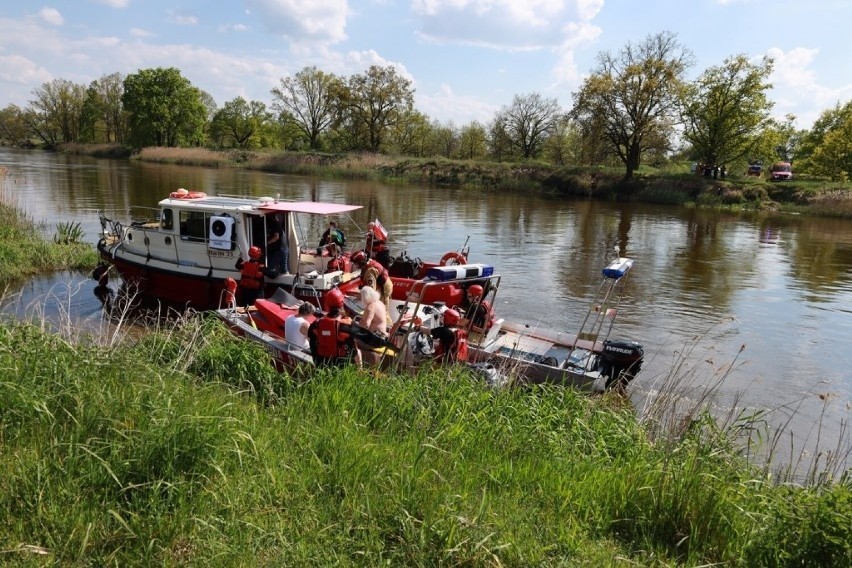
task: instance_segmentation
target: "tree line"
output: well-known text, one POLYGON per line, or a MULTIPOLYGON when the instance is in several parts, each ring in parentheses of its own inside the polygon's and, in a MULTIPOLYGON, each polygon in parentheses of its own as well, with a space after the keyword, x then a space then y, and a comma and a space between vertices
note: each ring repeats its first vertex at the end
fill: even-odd
POLYGON ((600 52, 593 69, 572 98, 572 107, 564 110, 556 100, 535 92, 516 95, 485 124, 475 120, 463 125, 439 122, 414 108, 414 88, 391 66, 374 66, 346 78, 311 66, 283 79, 270 92, 270 104, 238 97, 218 107, 212 96, 196 87, 175 68, 150 68, 125 76, 119 73, 102 76, 87 86, 59 78, 36 88, 26 109, 11 104, 0 110, 0 139, 8 144, 56 146, 62 143, 115 143, 137 148, 149 146, 230 148, 339 152, 375 152, 423 158, 442 157, 461 160, 541 161, 557 165, 622 165, 628 180, 643 163, 659 166, 674 158, 738 168, 752 162, 795 161, 797 170, 845 182, 852 165, 852 100, 824 111, 810 130, 796 130, 792 114, 781 122, 769 116, 774 104, 768 97, 773 60, 750 61, 745 55, 731 56, 689 82, 685 76, 693 64, 693 54, 670 32, 660 32, 635 43, 629 42, 617 52, 600 52))

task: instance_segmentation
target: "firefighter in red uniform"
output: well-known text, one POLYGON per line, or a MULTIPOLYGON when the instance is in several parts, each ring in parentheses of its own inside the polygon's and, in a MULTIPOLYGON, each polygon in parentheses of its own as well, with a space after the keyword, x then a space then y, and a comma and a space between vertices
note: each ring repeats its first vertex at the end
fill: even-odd
POLYGON ((468 287, 466 294, 466 303, 465 307, 467 319, 472 322, 473 328, 477 331, 487 330, 492 326, 493 314, 491 305, 488 301, 483 299, 484 288, 478 284, 474 284, 468 287))
POLYGON ((386 268, 375 259, 369 259, 364 251, 356 251, 351 258, 352 262, 360 268, 361 272, 360 278, 361 282, 360 286, 370 286, 380 293, 380 299, 385 305, 388 316, 388 323, 391 323, 390 316, 390 306, 389 302, 393 292, 393 283, 386 268))
POLYGON ((447 309, 443 314, 443 325, 430 329, 423 327, 421 331, 430 335, 434 339, 438 340, 438 344, 435 350, 434 357, 443 363, 451 363, 468 360, 467 330, 458 327, 461 319, 459 312, 454 309, 447 309))
POLYGON ((265 267, 260 259, 262 252, 260 248, 256 246, 251 246, 248 252, 249 260, 245 261, 239 257, 236 263, 236 268, 241 271, 241 276, 239 284, 240 291, 239 306, 247 306, 253 304, 263 291, 265 282, 265 267))
POLYGON ((335 287, 327 293, 324 306, 325 314, 310 325, 308 329, 308 339, 311 353, 315 363, 318 367, 337 366, 343 366, 354 359, 356 363, 360 362, 354 339, 351 330, 352 320, 343 312, 344 300, 343 293, 335 287))

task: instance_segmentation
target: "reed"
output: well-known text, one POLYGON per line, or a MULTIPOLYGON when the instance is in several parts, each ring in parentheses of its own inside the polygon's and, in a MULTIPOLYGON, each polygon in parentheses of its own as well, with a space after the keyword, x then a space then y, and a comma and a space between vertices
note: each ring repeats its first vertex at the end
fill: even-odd
POLYGON ((18 564, 313 565, 692 565, 711 564, 836 566, 848 564, 852 548, 847 538, 852 498, 849 482, 802 486, 779 485, 744 463, 720 433, 705 435, 709 422, 666 438, 645 430, 620 396, 587 397, 566 388, 488 389, 461 367, 377 378, 354 368, 319 372, 304 381, 276 374, 261 347, 235 338, 209 317, 194 314, 153 322, 145 334, 112 334, 108 340, 51 334, 32 323, 0 323, 0 519, 3 560, 18 564))

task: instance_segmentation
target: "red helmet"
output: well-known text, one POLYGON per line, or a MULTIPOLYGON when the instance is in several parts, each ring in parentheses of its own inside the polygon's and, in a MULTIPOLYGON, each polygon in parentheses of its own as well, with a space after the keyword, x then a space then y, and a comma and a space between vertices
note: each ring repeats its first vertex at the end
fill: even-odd
POLYGON ((251 246, 249 249, 248 254, 251 259, 255 259, 256 260, 260 258, 262 253, 260 248, 256 246, 251 246))
POLYGON ((351 258, 352 262, 359 264, 363 263, 367 261, 367 257, 364 251, 359 250, 354 253, 351 258))
POLYGON ((468 289, 468 295, 474 297, 482 297, 484 291, 482 286, 476 284, 472 284, 468 289))
POLYGON ((344 296, 342 292, 337 288, 333 288, 326 294, 324 302, 324 307, 326 311, 331 311, 332 308, 340 308, 344 306, 344 296))
POLYGON ((459 312, 453 309, 447 309, 443 314, 443 321, 445 325, 453 326, 458 324, 460 320, 460 316, 459 312))

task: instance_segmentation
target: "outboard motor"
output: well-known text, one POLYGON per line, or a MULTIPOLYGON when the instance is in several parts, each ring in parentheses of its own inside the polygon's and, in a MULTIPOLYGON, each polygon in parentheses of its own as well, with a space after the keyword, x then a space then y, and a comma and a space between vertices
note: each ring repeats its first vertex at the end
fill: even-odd
POLYGON ((626 388, 630 381, 639 373, 644 355, 644 350, 640 344, 632 341, 605 340, 603 344, 603 350, 599 357, 598 369, 601 375, 607 377, 605 389, 609 390, 614 387, 621 389, 626 388))
POLYGON ((416 278, 419 274, 422 265, 422 261, 419 258, 413 259, 407 256, 404 251, 402 254, 394 259, 387 268, 390 276, 405 278, 416 278))

